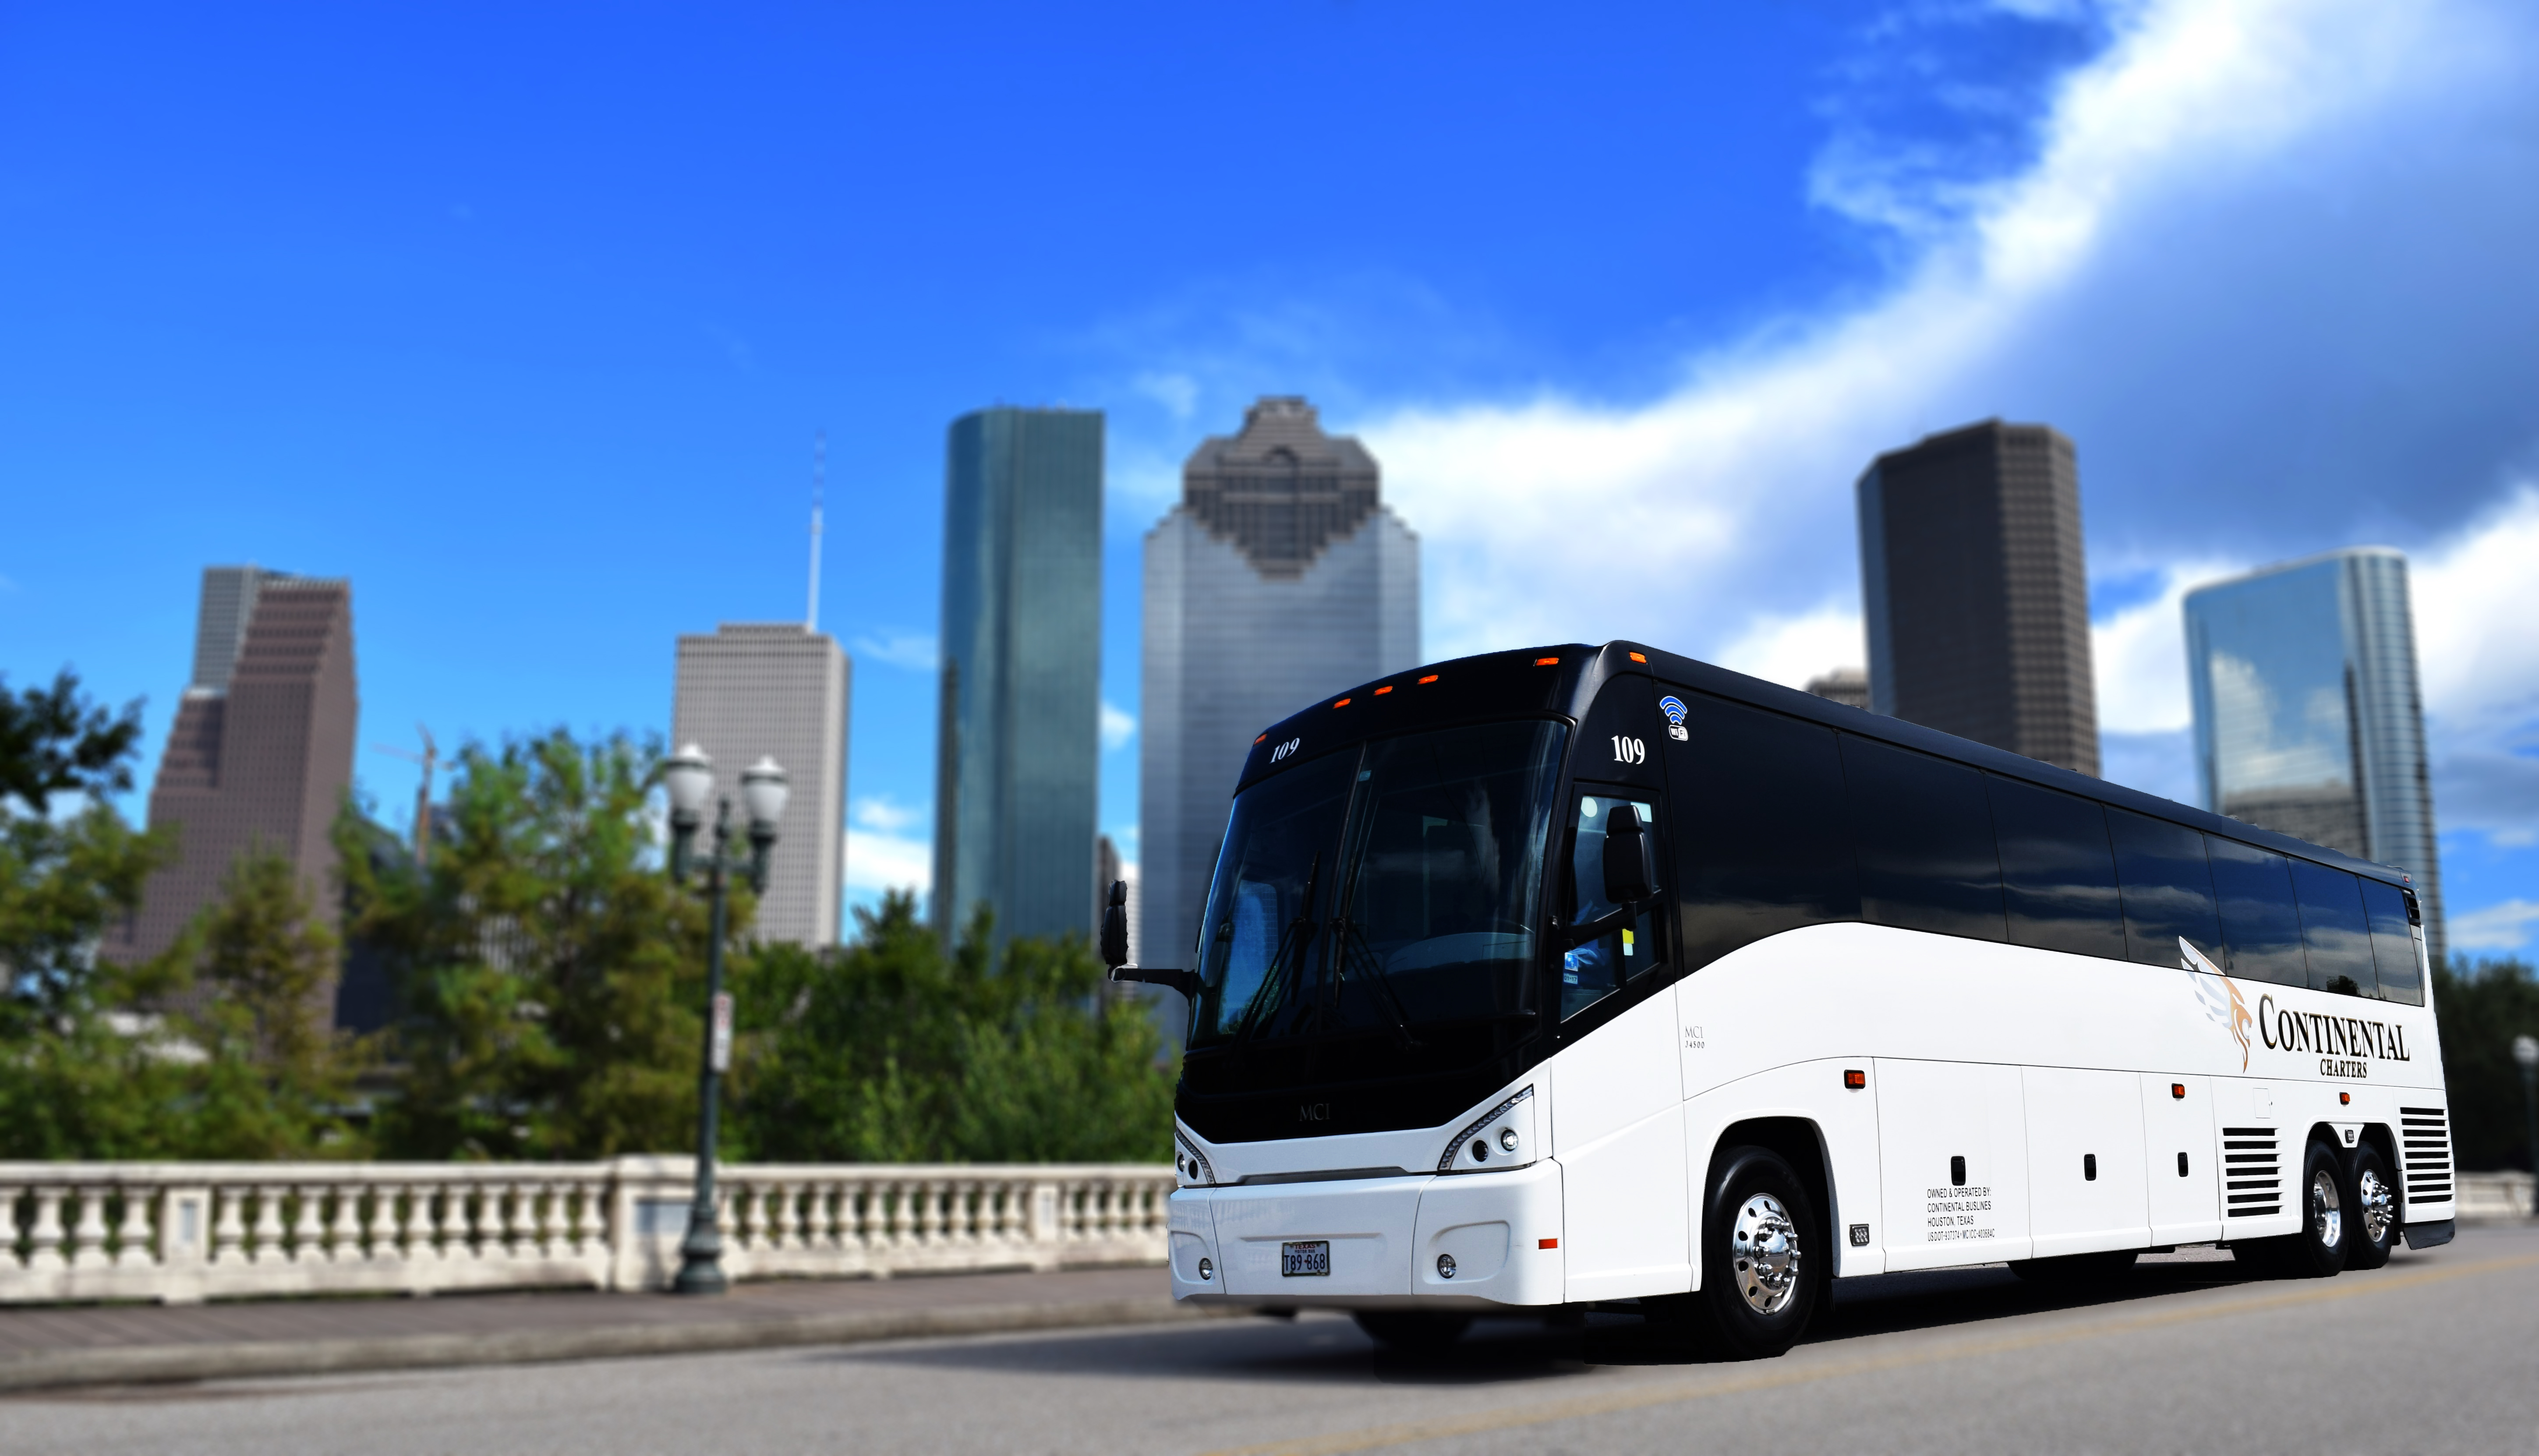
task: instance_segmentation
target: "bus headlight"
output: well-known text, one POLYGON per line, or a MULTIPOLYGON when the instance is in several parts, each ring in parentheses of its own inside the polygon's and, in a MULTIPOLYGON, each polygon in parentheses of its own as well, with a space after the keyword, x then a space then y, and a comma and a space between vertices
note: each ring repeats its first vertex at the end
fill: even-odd
POLYGON ((1518 1167, 1531 1160, 1529 1137, 1533 1124, 1531 1103, 1536 1087, 1528 1085, 1466 1126, 1448 1143, 1435 1170, 1440 1174, 1478 1171, 1492 1162, 1491 1140, 1494 1136, 1499 1150, 1512 1160, 1497 1166, 1518 1167))

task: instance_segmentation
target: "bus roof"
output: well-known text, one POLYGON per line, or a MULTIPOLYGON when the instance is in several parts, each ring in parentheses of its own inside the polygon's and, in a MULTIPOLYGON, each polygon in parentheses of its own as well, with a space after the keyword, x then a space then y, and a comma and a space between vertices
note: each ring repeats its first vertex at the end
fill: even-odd
POLYGON ((1571 643, 1490 654, 1426 664, 1358 685, 1285 718, 1256 737, 1235 792, 1294 764, 1372 737, 1471 722, 1537 716, 1580 722, 1609 678, 1633 673, 1937 756, 2396 884, 2412 885, 2405 871, 2234 819, 1902 720, 1875 714, 1643 644, 1616 640, 1600 646, 1571 643))

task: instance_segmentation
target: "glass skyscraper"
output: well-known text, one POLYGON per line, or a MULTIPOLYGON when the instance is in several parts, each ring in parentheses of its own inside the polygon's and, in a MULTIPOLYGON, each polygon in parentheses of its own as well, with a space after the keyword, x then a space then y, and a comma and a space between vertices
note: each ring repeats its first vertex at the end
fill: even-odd
POLYGON ((1314 409, 1301 397, 1267 397, 1248 410, 1240 434, 1204 440, 1185 464, 1185 498, 1149 532, 1145 543, 1140 804, 1139 949, 1155 965, 1188 966, 1235 784, 1257 732, 1322 696, 1419 663, 1418 539, 1380 500, 1378 463, 1355 439, 1325 435, 1314 409))
POLYGON ((980 905, 994 910, 998 937, 1092 932, 1098 762, 1103 416, 1093 411, 997 407, 962 416, 948 431, 933 921, 947 938, 957 935, 980 905))
POLYGON ((2223 814, 2403 869, 2412 875, 2423 908, 2428 950, 2438 964, 2444 950, 2436 841, 2405 559, 2392 548, 2352 548, 2266 569, 2196 589, 2184 601, 2197 766, 2204 805, 2223 814))

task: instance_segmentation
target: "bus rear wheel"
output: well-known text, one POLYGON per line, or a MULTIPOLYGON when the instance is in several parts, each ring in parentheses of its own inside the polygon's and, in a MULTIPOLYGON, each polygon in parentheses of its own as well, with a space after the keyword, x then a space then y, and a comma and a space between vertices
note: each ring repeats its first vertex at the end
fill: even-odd
POLYGON ((2239 1245, 2236 1252, 2260 1274, 2283 1278, 2328 1278, 2344 1269, 2354 1221, 2347 1207, 2346 1176, 2337 1147, 2324 1139, 2312 1139, 2307 1146, 2299 1179, 2293 1191, 2303 1224, 2297 1233, 2239 1245))
POLYGON ((1397 1310, 1357 1310, 1352 1316, 1362 1332, 1382 1346, 1407 1353, 1441 1351, 1457 1342, 1473 1322, 1470 1315, 1446 1311, 1397 1310))
POLYGON ((2385 1267, 2398 1234, 2398 1206, 2395 1184, 2382 1153, 2367 1143, 2355 1149, 2345 1190, 2348 1221, 2345 1266, 2359 1271, 2385 1267))
POLYGON ((1804 1334, 1829 1273, 1829 1258, 1807 1187, 1787 1161, 1769 1149, 1751 1145, 1730 1148, 1717 1159, 1703 1211, 1702 1287, 1685 1302, 1698 1332, 1720 1356, 1733 1359, 1769 1358, 1785 1353, 1804 1334))

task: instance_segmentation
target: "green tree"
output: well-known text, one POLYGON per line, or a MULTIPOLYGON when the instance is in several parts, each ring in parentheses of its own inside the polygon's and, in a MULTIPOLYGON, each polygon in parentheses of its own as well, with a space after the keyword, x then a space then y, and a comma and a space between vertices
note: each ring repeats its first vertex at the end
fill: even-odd
POLYGON ((2529 1168, 2523 1085, 2509 1048, 2515 1035, 2539 1035, 2539 982, 2529 964, 2513 958, 2472 963, 2464 957, 2452 957, 2450 966, 2435 968, 2435 997, 2456 1162, 2463 1169, 2529 1168))
POLYGON ((128 1009, 163 996, 182 980, 180 950, 144 965, 121 965, 98 953, 108 930, 137 911, 148 875, 172 858, 172 835, 135 833, 105 798, 131 787, 130 761, 140 730, 138 702, 110 714, 80 693, 77 676, 64 668, 49 687, 0 693, 0 1156, 27 1158, 158 1156, 170 1145, 163 1111, 178 1091, 179 1071, 158 1039, 141 1034, 128 1009), (82 800, 71 813, 55 812, 64 795, 82 800))
MULTIPOLYGON (((620 736, 584 744, 562 729, 494 750, 471 744, 454 764, 444 839, 423 866, 359 854, 357 825, 339 823, 352 930, 389 956, 403 1008, 387 1044, 404 1069, 399 1095, 382 1107, 374 1129, 383 1152, 406 1157, 573 1158, 680 1148, 693 1139, 706 920, 698 895, 670 885, 661 870, 648 800, 660 753, 620 736)), ((733 935, 745 932, 751 907, 745 888, 735 894, 733 935)))
POLYGON ((334 1030, 329 995, 340 966, 339 940, 316 914, 294 867, 278 853, 259 846, 239 857, 227 873, 221 898, 205 911, 193 937, 197 950, 190 1009, 174 1020, 204 1057, 190 1076, 188 1156, 256 1159, 361 1155, 366 1149, 344 1121, 357 1077, 371 1058, 369 1043, 334 1030))
POLYGON ((749 959, 730 1141, 736 1154, 778 1159, 1037 1161, 1162 1160, 1169 1156, 1173 1073, 1160 1062, 1160 1037, 1142 1007, 1102 998, 1103 970, 1080 939, 1016 939, 995 954, 987 919, 975 919, 948 957, 933 930, 919 921, 913 895, 890 894, 877 912, 858 911, 859 936, 835 952, 815 953, 790 945, 758 948, 749 959))

